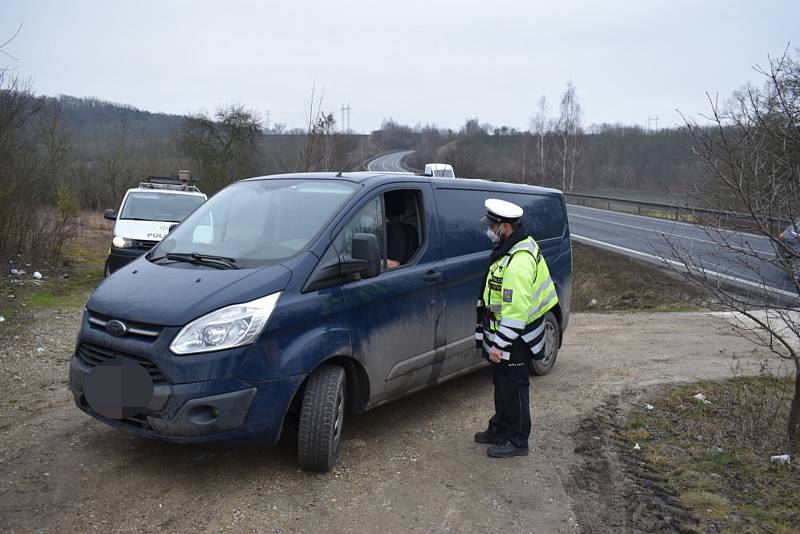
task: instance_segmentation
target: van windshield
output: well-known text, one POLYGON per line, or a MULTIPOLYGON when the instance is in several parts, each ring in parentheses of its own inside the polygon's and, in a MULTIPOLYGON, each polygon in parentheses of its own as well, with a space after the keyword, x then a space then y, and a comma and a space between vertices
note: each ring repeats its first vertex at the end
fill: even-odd
POLYGON ((130 192, 122 208, 119 219, 167 222, 179 222, 206 200, 201 196, 150 191, 130 192))
POLYGON ((148 254, 148 260, 157 261, 169 254, 194 254, 232 258, 238 267, 250 268, 273 264, 289 258, 305 250, 328 222, 354 193, 359 185, 350 182, 329 180, 269 179, 235 183, 221 191, 193 213, 148 254))

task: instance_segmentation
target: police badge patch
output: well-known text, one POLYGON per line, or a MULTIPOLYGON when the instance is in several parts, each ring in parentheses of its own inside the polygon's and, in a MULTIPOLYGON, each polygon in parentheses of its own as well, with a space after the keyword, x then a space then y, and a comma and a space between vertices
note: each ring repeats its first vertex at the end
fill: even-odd
POLYGON ((506 289, 504 290, 503 291, 503 301, 506 302, 512 302, 513 290, 511 289, 506 289))

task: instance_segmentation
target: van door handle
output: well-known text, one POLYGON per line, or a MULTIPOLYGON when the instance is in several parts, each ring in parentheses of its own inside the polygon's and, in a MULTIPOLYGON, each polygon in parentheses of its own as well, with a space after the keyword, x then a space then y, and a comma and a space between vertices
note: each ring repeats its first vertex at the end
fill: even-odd
POLYGON ((432 271, 428 271, 423 277, 424 281, 431 282, 436 281, 440 279, 442 274, 441 272, 432 271))

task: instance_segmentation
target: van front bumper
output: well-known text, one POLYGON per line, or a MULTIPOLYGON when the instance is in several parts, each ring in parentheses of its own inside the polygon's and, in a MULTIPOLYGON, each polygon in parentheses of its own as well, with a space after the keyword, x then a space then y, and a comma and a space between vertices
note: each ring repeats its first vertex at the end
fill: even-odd
POLYGON ((285 415, 304 376, 300 375, 261 382, 250 382, 235 378, 180 384, 158 383, 154 385, 152 399, 142 413, 121 419, 112 419, 99 414, 88 404, 82 383, 92 368, 73 355, 70 364, 70 388, 77 406, 87 414, 111 426, 139 436, 174 442, 202 442, 256 439, 268 445, 276 443, 280 437, 285 415))

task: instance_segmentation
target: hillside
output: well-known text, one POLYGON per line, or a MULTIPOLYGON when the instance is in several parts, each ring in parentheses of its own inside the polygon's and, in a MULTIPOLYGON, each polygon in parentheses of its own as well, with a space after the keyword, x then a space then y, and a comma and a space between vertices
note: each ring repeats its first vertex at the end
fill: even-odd
POLYGON ((90 97, 85 98, 65 95, 54 97, 44 97, 43 102, 48 107, 56 107, 60 112, 66 126, 72 131, 74 142, 88 142, 102 139, 112 132, 124 129, 128 138, 141 139, 163 138, 172 136, 186 116, 151 112, 142 110, 130 105, 110 102, 90 97))

